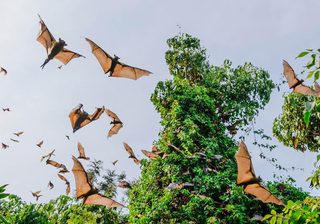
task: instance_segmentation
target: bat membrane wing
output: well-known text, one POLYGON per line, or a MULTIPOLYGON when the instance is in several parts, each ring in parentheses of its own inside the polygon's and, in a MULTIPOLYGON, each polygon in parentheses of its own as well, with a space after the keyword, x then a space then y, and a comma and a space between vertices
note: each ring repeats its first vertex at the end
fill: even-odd
POLYGON ((39 26, 40 24, 40 29, 39 33, 37 37, 37 41, 43 45, 46 49, 48 55, 48 52, 51 47, 53 42, 55 42, 55 40, 52 34, 51 34, 43 20, 40 17, 39 26))
POLYGON ((255 196, 258 199, 264 203, 272 203, 280 205, 284 205, 284 204, 281 200, 276 197, 267 189, 259 183, 254 183, 256 184, 250 184, 245 187, 244 190, 245 193, 255 196))
POLYGON ((92 190, 92 187, 89 181, 87 174, 79 160, 77 159, 73 156, 72 158, 74 163, 72 170, 73 174, 74 174, 76 189, 76 197, 79 198, 83 197, 86 194, 92 190))
POLYGON ((299 81, 296 76, 294 71, 290 65, 289 65, 287 61, 283 60, 283 73, 285 77, 286 78, 290 88, 295 85, 295 84, 299 82, 299 81))
POLYGON ((104 196, 105 195, 97 194, 91 194, 93 195, 89 195, 84 201, 84 204, 89 205, 87 204, 101 205, 105 206, 109 208, 118 207, 125 207, 125 206, 111 199, 104 196))
POLYGON ((81 55, 72 51, 68 50, 64 48, 64 49, 57 54, 54 58, 58 59, 60 61, 65 65, 70 61, 75 58, 81 57, 85 57, 81 55))
POLYGON ((319 97, 320 95, 320 91, 316 91, 311 88, 306 86, 302 84, 299 85, 294 88, 294 92, 300 93, 304 95, 319 97))
POLYGON ((146 70, 134 67, 121 63, 118 62, 116 65, 112 74, 112 77, 120 77, 127 78, 135 80, 143 76, 147 76, 152 73, 151 72, 146 70))

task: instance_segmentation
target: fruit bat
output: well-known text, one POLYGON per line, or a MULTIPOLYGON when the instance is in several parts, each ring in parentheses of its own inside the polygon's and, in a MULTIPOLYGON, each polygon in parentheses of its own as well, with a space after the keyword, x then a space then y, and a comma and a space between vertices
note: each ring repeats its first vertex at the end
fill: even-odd
POLYGON ((37 146, 41 148, 42 144, 43 144, 43 140, 40 141, 40 142, 36 144, 37 146))
POLYGON ((103 195, 98 193, 97 189, 93 188, 93 187, 89 182, 89 180, 87 174, 79 160, 73 156, 72 158, 74 163, 72 170, 72 171, 74 175, 76 188, 76 195, 77 199, 83 198, 83 204, 88 204, 103 205, 110 208, 115 207, 125 207, 125 206, 111 199, 106 197, 103 195))
POLYGON ((236 153, 235 156, 237 163, 238 171, 237 180, 237 184, 239 185, 243 185, 244 187, 244 192, 248 194, 251 194, 264 203, 272 203, 280 205, 284 205, 282 201, 275 196, 265 187, 261 184, 259 180, 256 176, 252 165, 251 157, 245 144, 242 140, 239 145, 239 149, 236 153))
POLYGON ((182 184, 178 183, 171 183, 165 188, 169 190, 177 189, 190 188, 194 187, 194 184, 192 183, 187 182, 185 183, 180 183, 182 184))
POLYGON ((141 164, 140 163, 140 160, 137 159, 132 149, 127 143, 123 142, 124 147, 125 149, 129 154, 129 158, 132 158, 137 165, 141 164))
POLYGON ((108 138, 115 134, 117 134, 119 130, 123 127, 123 123, 122 122, 119 118, 115 113, 108 109, 105 109, 106 114, 113 120, 109 123, 114 125, 112 127, 109 131, 108 134, 108 138))
POLYGON ((5 75, 7 74, 7 70, 2 67, 0 67, 0 73, 4 73, 2 74, 5 75))
POLYGON ((49 154, 42 156, 40 161, 43 161, 43 159, 48 158, 47 160, 50 160, 51 156, 52 156, 56 155, 54 154, 55 150, 54 148, 54 150, 49 153, 49 154))
POLYGON ((67 135, 65 135, 68 140, 70 140, 70 137, 67 135))
POLYGON ((131 186, 127 181, 121 180, 123 181, 119 181, 118 186, 118 187, 123 188, 131 188, 131 186))
POLYGON ((85 38, 89 43, 91 47, 92 52, 97 59, 106 75, 109 71, 109 77, 121 77, 136 80, 142 76, 147 76, 152 73, 149 71, 127 65, 118 61, 120 58, 114 54, 114 58, 112 57, 96 44, 94 42, 87 38, 85 38))
POLYGON ((15 139, 10 138, 11 141, 18 143, 20 141, 15 139))
POLYGON ((66 189, 66 195, 69 195, 70 191, 70 182, 63 176, 59 174, 58 173, 59 178, 63 181, 64 181, 67 186, 66 189))
POLYGON ((50 190, 54 188, 54 184, 50 181, 49 180, 48 186, 50 189, 50 190))
POLYGON ((90 158, 88 157, 86 157, 84 149, 82 145, 80 145, 82 144, 78 142, 78 148, 79 154, 78 159, 90 160, 90 158))
POLYGON ((141 150, 143 154, 147 157, 151 159, 156 159, 159 155, 153 152, 150 152, 146 150, 141 150))
POLYGON ((24 133, 22 130, 21 132, 14 133, 12 133, 18 137, 24 133))
POLYGON ((111 163, 115 166, 115 164, 119 161, 117 160, 116 160, 111 163))
POLYGON ((49 163, 49 165, 53 165, 52 166, 57 168, 60 169, 59 173, 64 173, 69 172, 64 164, 59 163, 55 161, 48 159, 46 161, 47 166, 49 163))
POLYGON ((3 108, 1 109, 5 112, 6 111, 10 112, 11 111, 10 108, 3 108))
POLYGON ((73 129, 73 133, 81 128, 86 125, 90 123, 95 120, 99 119, 104 110, 104 107, 100 108, 97 108, 95 112, 94 113, 90 115, 82 109, 84 105, 80 104, 78 106, 73 109, 72 110, 69 115, 69 118, 73 129))
POLYGON ((2 143, 2 149, 5 149, 9 147, 9 145, 2 143))
POLYGON ((39 198, 40 197, 44 195, 40 195, 41 191, 37 191, 35 192, 31 192, 33 197, 37 198, 36 199, 37 202, 39 198))
POLYGON ((283 60, 283 73, 285 77, 286 78, 290 89, 293 89, 293 92, 302 93, 300 94, 311 96, 320 97, 320 93, 319 86, 317 83, 315 83, 316 87, 317 88, 313 89, 310 87, 306 86, 302 84, 304 80, 299 80, 296 75, 294 71, 287 61, 283 60))
POLYGON ((42 19, 41 18, 38 14, 40 21, 39 20, 40 29, 39 33, 37 37, 37 41, 41 43, 45 48, 47 52, 47 58, 44 62, 40 67, 43 69, 46 64, 51 60, 54 58, 58 59, 60 61, 65 65, 71 60, 74 58, 83 57, 85 57, 77 53, 71 51, 64 48, 67 44, 60 37, 57 42, 50 32, 42 19))

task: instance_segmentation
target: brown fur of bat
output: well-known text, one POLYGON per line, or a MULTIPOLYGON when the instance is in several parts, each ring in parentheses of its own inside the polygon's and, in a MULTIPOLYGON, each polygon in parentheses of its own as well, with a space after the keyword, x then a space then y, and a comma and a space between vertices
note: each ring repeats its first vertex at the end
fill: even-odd
POLYGON ((99 119, 104 110, 104 107, 100 108, 97 108, 95 112, 94 113, 90 115, 82 109, 84 105, 80 104, 77 107, 73 108, 71 112, 69 114, 69 118, 73 129, 73 133, 80 129, 81 128, 95 120, 99 119))
POLYGON ((128 152, 129 156, 128 158, 132 158, 134 162, 138 165, 140 164, 140 160, 138 160, 133 151, 133 150, 127 143, 123 142, 124 147, 127 152, 128 152))
POLYGON ((113 207, 125 207, 125 206, 103 195, 98 193, 97 189, 96 189, 91 185, 89 181, 88 176, 80 161, 76 158, 74 156, 72 157, 74 164, 72 170, 74 176, 76 188, 76 195, 77 199, 83 198, 83 204, 90 204, 103 205, 110 208, 113 207))
POLYGON ((118 186, 118 187, 123 188, 131 188, 131 186, 129 182, 122 180, 123 181, 119 181, 118 186))
POLYGON ((283 60, 283 73, 285 77, 286 78, 290 89, 293 89, 293 92, 302 93, 300 94, 311 96, 320 97, 320 89, 316 87, 320 86, 316 83, 315 89, 314 89, 303 84, 304 80, 299 80, 296 75, 294 71, 287 61, 283 60))
POLYGON ((109 72, 109 77, 119 77, 131 79, 136 80, 141 77, 143 76, 147 76, 152 73, 149 71, 135 67, 127 65, 118 61, 120 58, 117 56, 115 54, 113 58, 100 47, 88 38, 85 38, 86 40, 89 44, 91 48, 92 52, 97 59, 102 68, 105 73, 105 74, 109 72))
POLYGON ((87 158, 85 154, 84 147, 80 144, 82 143, 78 142, 78 150, 79 154, 78 159, 90 160, 90 159, 88 156, 87 158))
POLYGON ((244 192, 248 194, 251 194, 264 203, 272 203, 280 205, 284 205, 284 203, 270 192, 268 189, 261 184, 259 178, 256 177, 252 164, 251 157, 247 148, 244 142, 242 140, 239 145, 239 149, 236 153, 235 156, 237 163, 238 171, 237 180, 237 184, 239 185, 243 185, 244 187, 244 192))

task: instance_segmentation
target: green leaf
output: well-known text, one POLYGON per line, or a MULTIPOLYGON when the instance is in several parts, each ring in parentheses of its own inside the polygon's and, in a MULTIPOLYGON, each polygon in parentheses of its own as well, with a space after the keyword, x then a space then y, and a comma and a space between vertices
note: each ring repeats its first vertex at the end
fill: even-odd
POLYGON ((310 71, 308 74, 308 75, 306 79, 310 79, 313 75, 314 71, 310 71))
POLYGON ((308 126, 310 122, 311 112, 312 111, 307 110, 306 112, 305 110, 304 117, 304 121, 306 125, 307 126, 308 126))
POLYGON ((318 70, 317 70, 314 75, 314 81, 317 81, 319 79, 320 75, 320 71, 318 70))
POLYGON ((297 57, 296 55, 296 58, 300 58, 305 56, 311 52, 305 51, 301 52, 297 57))
POLYGON ((309 69, 316 64, 315 63, 316 54, 312 54, 311 56, 311 60, 307 63, 306 67, 309 69))
POLYGON ((319 161, 320 159, 320 154, 318 155, 317 156, 317 161, 319 161))

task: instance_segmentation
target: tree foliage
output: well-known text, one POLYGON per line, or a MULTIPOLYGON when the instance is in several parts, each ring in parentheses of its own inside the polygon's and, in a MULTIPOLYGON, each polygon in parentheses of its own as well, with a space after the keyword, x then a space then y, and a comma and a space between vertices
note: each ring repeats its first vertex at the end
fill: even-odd
MULTIPOLYGON (((207 60, 206 51, 201 47, 198 39, 185 34, 168 39, 169 49, 166 53, 166 61, 173 79, 159 82, 151 98, 156 110, 160 113, 162 129, 156 144, 159 149, 168 155, 164 158, 159 158, 148 161, 143 159, 141 177, 129 192, 130 208, 129 221, 133 223, 256 223, 254 216, 267 214, 272 209, 279 211, 280 208, 269 204, 264 204, 243 193, 242 187, 236 185, 236 178, 237 168, 234 156, 237 149, 237 145, 233 138, 229 135, 229 131, 245 127, 253 120, 269 101, 271 92, 275 85, 269 78, 269 74, 265 70, 256 67, 249 63, 233 68, 230 60, 225 60, 222 66, 211 66, 207 60), (190 183, 189 187, 174 189, 167 188, 171 183, 190 183)), ((274 183, 269 185, 272 192, 286 200, 287 198, 304 200, 305 195, 301 191, 288 184, 281 188, 279 183, 274 183)))

